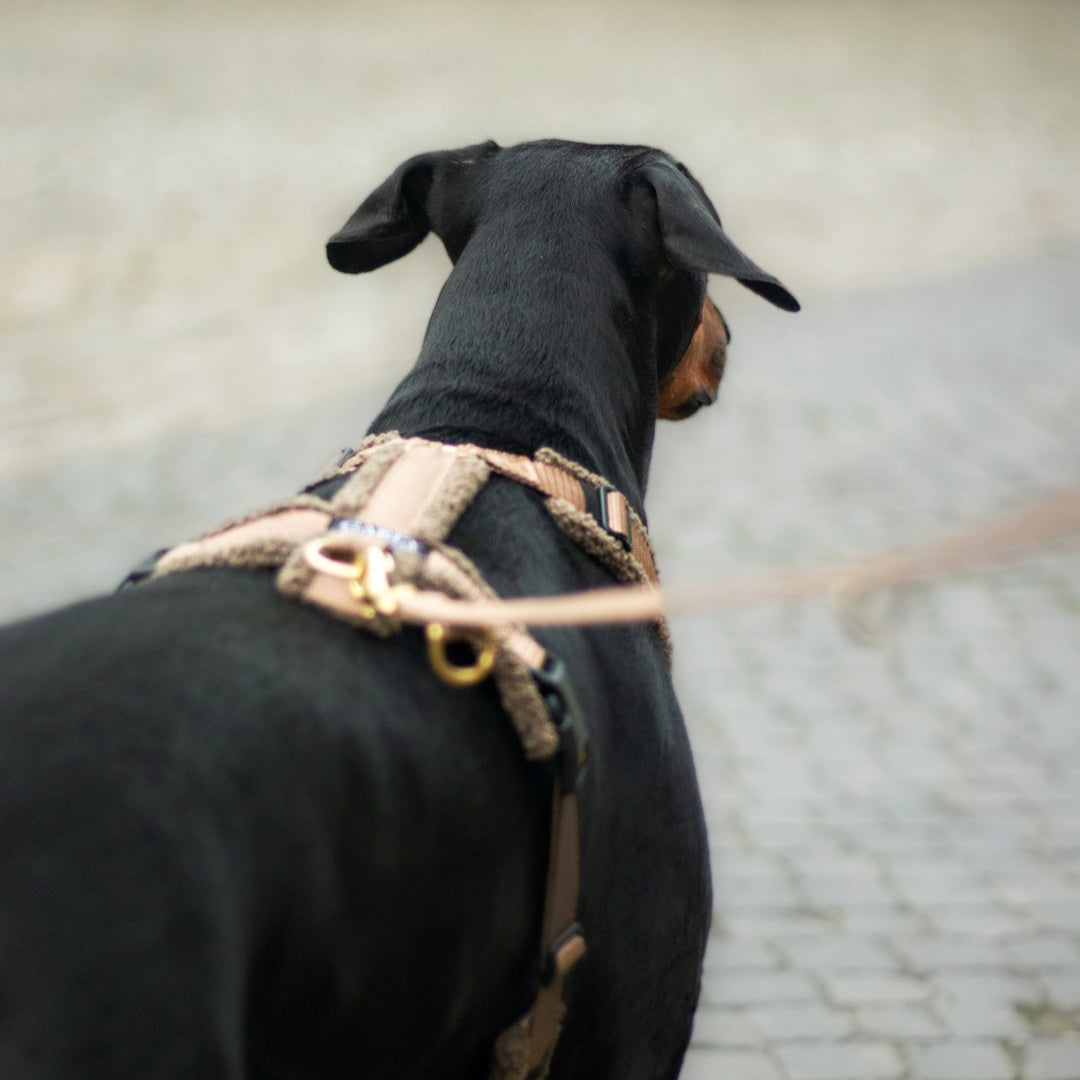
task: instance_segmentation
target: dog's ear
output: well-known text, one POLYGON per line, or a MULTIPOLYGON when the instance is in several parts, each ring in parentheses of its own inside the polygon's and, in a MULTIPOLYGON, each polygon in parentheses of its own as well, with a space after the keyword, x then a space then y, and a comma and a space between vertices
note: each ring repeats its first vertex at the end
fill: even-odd
POLYGON ((776 278, 759 268, 736 247, 723 231, 717 214, 701 188, 670 161, 656 160, 642 166, 638 173, 652 188, 656 199, 660 231, 666 254, 675 266, 691 271, 716 273, 732 277, 779 308, 793 312, 800 310, 798 301, 776 278))
MULTIPOLYGON (((432 227, 429 211, 429 198, 434 184, 451 179, 455 173, 473 167, 499 149, 493 141, 456 150, 424 153, 409 159, 367 197, 346 223, 327 243, 327 257, 333 268, 346 273, 359 273, 374 270, 409 253, 424 239, 432 227)), ((452 245, 448 237, 443 238, 449 249, 452 245)))

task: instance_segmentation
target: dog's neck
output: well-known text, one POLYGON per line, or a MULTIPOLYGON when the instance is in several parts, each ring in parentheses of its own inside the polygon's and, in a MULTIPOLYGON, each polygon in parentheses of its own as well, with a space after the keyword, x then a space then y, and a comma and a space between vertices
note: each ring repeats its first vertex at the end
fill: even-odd
POLYGON ((655 426, 656 364, 649 351, 655 333, 642 325, 626 283, 602 250, 563 252, 557 236, 533 247, 530 259, 509 258, 504 233, 487 237, 478 231, 461 255, 435 306, 417 364, 395 391, 370 430, 391 430, 453 442, 468 441, 530 455, 545 445, 607 477, 641 513, 655 426))

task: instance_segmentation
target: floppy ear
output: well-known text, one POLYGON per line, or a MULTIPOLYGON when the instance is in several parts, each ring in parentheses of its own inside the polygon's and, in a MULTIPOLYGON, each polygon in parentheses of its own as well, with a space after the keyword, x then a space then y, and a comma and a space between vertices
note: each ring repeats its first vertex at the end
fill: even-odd
POLYGON ((724 232, 715 211, 702 191, 672 163, 660 160, 645 164, 638 172, 652 187, 656 198, 660 231, 666 253, 675 266, 691 271, 716 273, 731 277, 781 309, 794 312, 800 310, 799 302, 778 280, 758 267, 735 246, 724 232))
POLYGON ((346 223, 327 243, 327 258, 334 268, 345 273, 359 273, 374 270, 409 253, 424 239, 432 227, 428 212, 428 199, 433 183, 458 169, 474 165, 498 147, 492 142, 455 150, 424 153, 409 159, 367 197, 346 223))

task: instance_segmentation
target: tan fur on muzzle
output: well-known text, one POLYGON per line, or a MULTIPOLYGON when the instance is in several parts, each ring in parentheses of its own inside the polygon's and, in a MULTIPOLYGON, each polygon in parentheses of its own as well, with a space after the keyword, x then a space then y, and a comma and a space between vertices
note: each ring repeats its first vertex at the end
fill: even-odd
POLYGON ((712 404, 716 399, 725 364, 728 339, 723 319, 712 300, 706 296, 699 324, 693 336, 689 347, 676 368, 660 387, 657 418, 672 420, 684 419, 694 414, 702 405, 712 404))

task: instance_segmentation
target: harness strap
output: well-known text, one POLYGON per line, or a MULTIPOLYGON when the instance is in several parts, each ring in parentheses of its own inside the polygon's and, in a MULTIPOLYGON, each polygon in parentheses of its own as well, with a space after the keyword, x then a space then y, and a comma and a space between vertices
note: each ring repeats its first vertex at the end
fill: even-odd
POLYGON ((585 953, 585 940, 582 928, 576 920, 580 878, 579 808, 576 789, 564 794, 557 790, 553 799, 547 880, 545 890, 540 969, 541 984, 527 1017, 528 1047, 528 1077, 546 1070, 558 1039, 565 1011, 564 992, 564 977, 585 953))
POLYGON ((403 451, 392 464, 384 477, 367 500, 356 519, 397 531, 406 536, 415 536, 426 513, 436 501, 459 458, 454 447, 435 443, 407 443, 403 451))
POLYGON ((615 536, 642 566, 650 583, 658 585, 658 576, 652 552, 644 529, 633 516, 627 500, 620 491, 603 483, 595 485, 591 500, 586 484, 559 466, 521 456, 470 446, 469 451, 474 451, 498 472, 555 498, 566 499, 576 510, 592 513, 606 531, 615 536))

